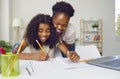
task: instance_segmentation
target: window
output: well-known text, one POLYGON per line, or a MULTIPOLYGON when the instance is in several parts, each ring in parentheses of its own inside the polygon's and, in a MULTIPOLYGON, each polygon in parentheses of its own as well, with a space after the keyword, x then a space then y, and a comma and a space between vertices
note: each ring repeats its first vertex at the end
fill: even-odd
POLYGON ((116 36, 120 36, 120 0, 115 0, 115 26, 116 32, 116 36))

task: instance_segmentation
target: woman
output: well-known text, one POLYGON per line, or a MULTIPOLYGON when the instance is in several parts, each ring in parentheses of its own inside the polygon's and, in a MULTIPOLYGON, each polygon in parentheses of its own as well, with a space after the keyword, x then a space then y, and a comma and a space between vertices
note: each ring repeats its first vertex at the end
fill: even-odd
MULTIPOLYGON (((52 18, 54 26, 56 29, 57 33, 59 37, 59 40, 63 42, 69 50, 74 51, 75 51, 75 40, 76 36, 75 38, 76 34, 75 36, 75 30, 72 25, 72 24, 69 23, 70 19, 74 14, 74 10, 71 4, 68 3, 63 1, 59 1, 61 2, 58 2, 54 5, 52 7, 52 11, 53 13, 52 18)), ((64 54, 63 56, 65 56, 64 54)))

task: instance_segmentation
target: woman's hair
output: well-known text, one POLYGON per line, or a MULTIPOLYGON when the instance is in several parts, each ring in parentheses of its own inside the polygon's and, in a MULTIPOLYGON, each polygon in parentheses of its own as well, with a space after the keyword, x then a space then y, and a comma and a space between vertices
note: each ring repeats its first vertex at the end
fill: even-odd
POLYGON ((24 37, 27 41, 29 45, 33 46, 35 49, 40 49, 37 43, 36 42, 37 39, 40 43, 40 44, 44 45, 42 44, 47 45, 51 48, 52 48, 56 45, 57 41, 57 38, 56 31, 52 23, 52 20, 50 16, 51 15, 39 14, 34 17, 33 18, 29 23, 26 29, 26 31, 24 37), (44 23, 50 25, 50 33, 51 33, 49 38, 47 39, 45 43, 42 43, 40 39, 39 40, 38 32, 39 28, 38 30, 39 26, 40 23, 44 23))
POLYGON ((52 8, 53 14, 54 15, 58 12, 62 12, 67 14, 68 15, 70 16, 68 17, 72 17, 74 14, 74 10, 72 6, 70 6, 72 5, 66 2, 62 1, 61 2, 57 2, 55 5, 54 4, 52 8))

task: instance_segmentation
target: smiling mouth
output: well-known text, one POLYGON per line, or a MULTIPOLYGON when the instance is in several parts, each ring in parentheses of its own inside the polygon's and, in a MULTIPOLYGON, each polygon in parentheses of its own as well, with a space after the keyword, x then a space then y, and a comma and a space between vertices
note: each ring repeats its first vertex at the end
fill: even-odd
POLYGON ((57 30, 56 29, 57 33, 61 34, 63 32, 61 30, 57 30))
POLYGON ((42 37, 41 40, 42 41, 46 41, 47 38, 46 37, 42 37))

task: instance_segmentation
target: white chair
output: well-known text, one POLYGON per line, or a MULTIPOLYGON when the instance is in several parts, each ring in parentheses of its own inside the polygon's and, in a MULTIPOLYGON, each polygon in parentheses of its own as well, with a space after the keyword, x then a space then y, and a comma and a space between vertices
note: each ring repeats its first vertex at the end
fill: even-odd
POLYGON ((96 46, 94 45, 89 45, 85 46, 76 46, 76 47, 75 51, 79 54, 77 55, 80 55, 80 59, 82 60, 93 59, 101 57, 101 56, 96 46))

